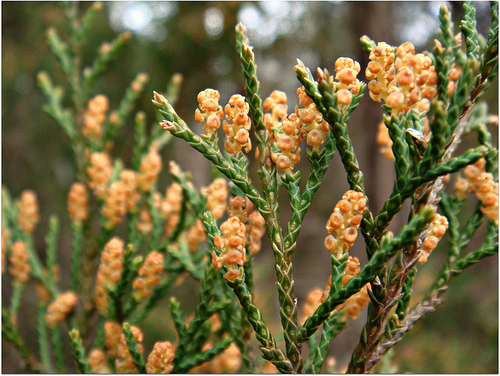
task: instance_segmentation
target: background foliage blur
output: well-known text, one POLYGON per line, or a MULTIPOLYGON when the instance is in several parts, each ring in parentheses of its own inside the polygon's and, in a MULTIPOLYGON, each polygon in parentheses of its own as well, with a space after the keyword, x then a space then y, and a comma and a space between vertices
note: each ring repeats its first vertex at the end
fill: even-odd
MULTIPOLYGON (((362 69, 359 79, 363 79, 368 57, 360 48, 359 39, 365 33, 374 40, 396 45, 411 40, 418 52, 431 49, 439 24, 437 16, 441 2, 107 2, 87 40, 86 49, 89 65, 101 43, 110 40, 120 32, 131 31, 133 39, 98 83, 99 93, 107 95, 115 105, 137 73, 146 72, 151 78, 145 93, 162 92, 172 74, 180 72, 184 79, 176 111, 190 124, 194 124, 197 92, 209 87, 219 90, 224 104, 234 92, 244 94, 243 79, 234 45, 234 26, 240 21, 247 27, 256 57, 262 94, 265 99, 274 89, 286 91, 290 112, 297 103, 296 90, 299 84, 292 69, 298 57, 314 72, 317 66, 332 70, 336 57, 347 56, 360 62, 362 69)), ((66 207, 67 193, 74 178, 72 152, 62 131, 40 108, 46 102, 36 85, 36 74, 42 70, 47 71, 58 85, 65 83, 55 58, 48 50, 45 31, 51 25, 64 34, 64 14, 56 2, 2 2, 2 181, 16 198, 23 189, 33 189, 38 193, 42 220, 36 232, 37 249, 43 250, 49 215, 56 214, 63 220, 59 245, 61 270, 69 262, 71 243, 66 207)), ((498 373, 498 264, 496 256, 472 268, 452 284, 443 307, 420 322, 407 338, 393 350, 391 363, 398 372, 475 373, 498 373)), ((335 157, 308 215, 294 258, 297 294, 300 305, 311 288, 324 286, 329 276, 328 255, 323 248, 326 221, 337 200, 348 188, 342 167, 335 157)), ((353 143, 365 177, 371 210, 377 213, 390 192, 393 180, 393 167, 379 154, 375 139, 382 111, 366 94, 349 125, 353 143)), ((256 299, 266 318, 278 331, 277 298, 264 287, 275 283, 271 251, 265 247, 256 260, 256 299)), ((208 184, 211 165, 178 140, 174 140, 163 153, 164 161, 175 159, 185 171, 191 169, 196 187, 208 184)), ((155 310, 144 326, 145 350, 150 350, 155 340, 176 339, 164 306, 155 310)), ((347 364, 349 356, 358 340, 363 319, 359 318, 341 335, 331 351, 341 369, 347 364)), ((129 125, 121 129, 113 153, 128 163, 133 140, 131 118, 129 125)), ((36 346, 35 321, 28 311, 35 303, 34 293, 27 293, 20 321, 29 323, 21 331, 36 346)), ((431 262, 421 267, 415 290, 424 292, 440 267, 431 262)), ((173 292, 186 307, 195 307, 197 285, 189 284, 173 292)), ((489 24, 489 3, 477 2, 478 28, 486 36, 489 24)), ((3 344, 3 373, 16 370, 18 359, 10 345, 3 344)), ((145 95, 136 108, 147 112, 150 126, 157 126, 150 95, 145 95)), ((482 97, 488 100, 491 113, 498 113, 498 92, 491 90, 482 97)), ((456 26, 462 15, 461 4, 453 1, 452 6, 456 26)), ((163 189, 171 182, 165 170, 160 177, 158 188, 163 189)), ((361 242, 350 252, 366 262, 361 242)), ((287 199, 281 203, 282 218, 287 218, 287 199)), ((62 272, 62 284, 69 284, 69 276, 62 272)), ((407 219, 405 213, 396 219, 401 224, 407 219)), ((8 297, 10 292, 4 286, 1 297, 8 297)), ((86 9, 91 3, 83 2, 81 8, 86 9)), ((432 259, 441 257, 439 252, 434 252, 432 259)))

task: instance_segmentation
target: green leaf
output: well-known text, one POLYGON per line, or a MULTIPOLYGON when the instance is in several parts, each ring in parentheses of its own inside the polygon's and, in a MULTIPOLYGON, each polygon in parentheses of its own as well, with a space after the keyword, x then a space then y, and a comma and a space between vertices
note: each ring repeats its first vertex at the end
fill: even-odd
POLYGON ((232 281, 228 281, 229 286, 233 289, 251 325, 255 332, 256 337, 260 344, 260 348, 263 354, 263 358, 268 360, 276 366, 281 373, 291 373, 293 369, 292 365, 289 360, 286 359, 281 351, 277 348, 276 343, 270 331, 264 321, 261 312, 253 302, 252 297, 244 281, 244 275, 232 281))
POLYGON ((71 141, 73 141, 77 135, 76 130, 76 125, 70 111, 62 107, 63 92, 61 88, 54 86, 50 78, 46 72, 40 72, 37 77, 37 81, 39 86, 49 102, 44 108, 44 111, 50 115, 61 127, 71 141))
POLYGON ((81 373, 90 374, 94 374, 87 360, 80 333, 77 329, 70 330, 70 344, 72 352, 72 355, 74 359, 78 369, 81 373))
POLYGON ((202 280, 202 285, 200 293, 200 299, 195 311, 195 314, 184 334, 179 340, 176 350, 177 360, 175 358, 173 363, 175 368, 179 366, 181 361, 185 356, 190 354, 189 349, 192 344, 192 341, 196 333, 207 320, 212 316, 213 312, 209 312, 212 305, 211 301, 213 296, 213 287, 217 275, 217 271, 210 263, 205 272, 205 276, 202 280))
MULTIPOLYGON (((350 189, 360 192, 365 193, 364 180, 363 174, 359 167, 359 163, 355 154, 353 146, 348 133, 346 120, 337 109, 337 104, 336 93, 330 79, 330 74, 325 70, 321 76, 318 84, 318 88, 321 94, 321 99, 323 106, 318 106, 316 97, 311 97, 326 120, 330 125, 331 131, 335 138, 338 151, 347 174, 347 179, 349 183, 350 189)), ((361 94, 364 90, 364 86, 360 90, 361 94)))
POLYGON ((409 145, 406 141, 405 132, 408 128, 408 123, 407 116, 403 117, 399 117, 393 116, 389 117, 384 114, 384 122, 388 130, 391 139, 393 143, 392 148, 393 154, 395 158, 396 180, 396 186, 399 191, 401 191, 406 183, 410 173, 410 162, 411 162, 409 145))
POLYGON ((103 44, 100 49, 97 57, 94 61, 92 67, 88 68, 84 71, 84 93, 82 98, 87 98, 90 90, 99 76, 106 70, 108 66, 117 56, 119 52, 131 38, 131 34, 127 32, 121 34, 114 40, 110 43, 103 44))
POLYGON ((84 14, 81 20, 80 25, 76 30, 75 41, 75 45, 81 46, 85 40, 93 25, 95 18, 98 14, 103 8, 102 2, 97 1, 90 6, 84 14))
POLYGON ((80 266, 84 237, 84 230, 82 224, 74 222, 71 223, 72 231, 72 242, 71 265, 71 277, 70 288, 73 292, 78 293, 78 288, 80 284, 80 276, 81 264, 80 266))
POLYGON ((66 368, 65 359, 64 348, 62 340, 61 331, 59 325, 54 328, 50 329, 55 358, 56 362, 56 368, 59 373, 65 373, 66 368))
POLYGON ((59 220, 57 216, 51 216, 49 223, 49 228, 48 233, 45 240, 47 245, 46 258, 46 264, 48 271, 48 278, 54 282, 54 267, 56 263, 57 257, 57 243, 59 232, 59 220))
POLYGON ((498 26, 499 22, 498 15, 498 1, 490 1, 491 9, 491 22, 490 29, 482 61, 481 74, 483 81, 486 77, 491 82, 496 74, 495 70, 498 71, 498 26))
POLYGON ((422 177, 422 182, 431 181, 437 178, 437 177, 456 172, 460 170, 468 165, 473 163, 482 158, 486 154, 487 150, 484 146, 480 146, 473 149, 468 150, 458 157, 452 158, 445 162, 435 165, 427 171, 423 172, 422 177))
POLYGON ((134 248, 132 244, 128 244, 126 247, 124 252, 123 267, 121 275, 120 280, 114 285, 113 290, 109 291, 109 295, 113 303, 114 312, 116 321, 121 322, 125 319, 124 315, 123 300, 124 297, 131 279, 132 269, 132 264, 134 253, 134 248))
POLYGON ((330 345, 338 334, 348 325, 348 322, 342 318, 343 314, 335 310, 323 324, 323 331, 321 335, 320 341, 313 355, 313 359, 309 373, 316 374, 321 373, 321 369, 328 352, 330 345))
POLYGON ((140 351, 132 331, 129 323, 123 323, 123 334, 129 351, 131 355, 133 361, 136 367, 137 367, 138 373, 145 374, 147 373, 143 357, 140 351))
POLYGON ((202 352, 189 357, 184 358, 182 362, 172 370, 172 373, 187 373, 187 371, 194 367, 210 360, 221 353, 228 348, 231 343, 231 339, 225 338, 219 342, 214 345, 211 349, 206 350, 202 352))
POLYGON ((185 324, 184 323, 184 318, 179 301, 174 297, 173 296, 170 300, 170 313, 174 324, 174 328, 176 329, 179 340, 185 336, 186 328, 185 324))
MULTIPOLYGON (((104 145, 113 139, 120 128, 125 125, 127 119, 131 115, 136 103, 140 97, 144 90, 145 86, 149 79, 147 74, 143 73, 139 73, 132 82, 125 92, 125 94, 118 107, 114 121, 109 123, 105 128, 105 133, 103 143, 104 145)), ((138 121, 146 121, 141 119, 138 121)), ((136 139, 136 142, 141 141, 136 139)))
POLYGON ((360 42, 365 52, 369 54, 377 45, 375 41, 371 40, 368 36, 364 35, 360 38, 360 42))
POLYGON ((136 112, 134 123, 134 145, 132 153, 132 169, 135 171, 139 171, 140 164, 142 155, 146 150, 146 143, 147 139, 146 132, 146 115, 143 111, 136 112))
POLYGON ((53 373, 53 368, 51 362, 50 351, 50 347, 48 337, 47 325, 45 320, 45 316, 47 308, 47 303, 39 303, 38 307, 37 324, 37 334, 38 338, 39 354, 42 368, 45 373, 53 373))
POLYGON ((478 34, 476 22, 476 10, 472 1, 464 1, 463 5, 464 13, 464 18, 461 22, 460 28, 465 37, 465 41, 467 49, 467 55, 472 58, 479 60, 480 47, 478 34))
POLYGON ((74 68, 72 56, 66 43, 63 42, 54 28, 49 28, 47 31, 47 37, 49 46, 56 57, 64 73, 69 80, 73 73, 73 68, 74 68))

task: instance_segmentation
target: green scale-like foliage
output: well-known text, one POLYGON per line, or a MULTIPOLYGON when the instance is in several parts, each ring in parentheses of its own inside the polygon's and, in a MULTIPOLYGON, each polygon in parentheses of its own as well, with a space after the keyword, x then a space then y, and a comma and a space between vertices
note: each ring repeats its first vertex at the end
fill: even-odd
POLYGON ((79 330, 73 329, 70 333, 70 341, 72 352, 72 354, 78 369, 81 373, 90 374, 94 373, 91 368, 87 360, 79 330))
MULTIPOLYGON (((128 32, 103 45, 91 61, 82 55, 87 36, 103 6, 97 2, 80 15, 78 3, 63 2, 67 34, 50 27, 47 33, 48 44, 63 74, 68 93, 44 71, 38 75, 38 85, 48 101, 43 110, 61 127, 75 158, 77 181, 89 190, 88 214, 85 219, 71 219, 72 238, 69 289, 78 296, 78 307, 54 326, 46 324, 47 308, 62 292, 56 274, 62 218, 51 216, 45 239, 43 258, 38 255, 36 238, 18 224, 21 210, 3 187, 2 192, 2 230, 7 234, 6 249, 17 241, 25 242, 31 275, 49 295, 37 303, 36 329, 39 361, 22 339, 16 316, 23 308, 23 297, 30 284, 13 281, 11 297, 2 308, 2 336, 15 346, 32 372, 66 372, 65 348, 68 326, 70 347, 78 372, 92 373, 94 364, 86 355, 95 349, 111 350, 104 324, 112 320, 122 327, 125 343, 138 373, 146 373, 146 357, 130 326, 139 324, 167 297, 170 314, 161 316, 172 321, 177 338, 168 338, 175 349, 171 373, 189 373, 193 368, 218 359, 234 343, 239 350, 242 364, 238 372, 260 372, 252 340, 256 338, 262 358, 283 373, 320 373, 326 371, 324 364, 336 336, 349 325, 350 308, 360 290, 366 291, 370 300, 364 325, 348 366, 348 373, 368 372, 418 321, 442 304, 450 283, 472 265, 498 252, 498 225, 474 194, 475 206, 462 196, 443 189, 445 175, 457 173, 484 157, 486 171, 498 179, 498 152, 489 128, 494 121, 485 105, 477 101, 498 73, 498 2, 491 2, 491 27, 486 40, 478 33, 475 4, 468 1, 463 3, 464 15, 459 27, 464 41, 458 40, 448 5, 441 6, 438 39, 430 56, 437 77, 436 96, 428 113, 412 109, 396 115, 388 103, 382 105, 384 123, 392 142, 395 176, 392 191, 378 214, 370 211, 368 196, 359 229, 365 241, 368 262, 343 286, 349 254, 330 255, 332 270, 330 290, 316 310, 299 326, 292 257, 297 250, 298 239, 307 214, 337 151, 350 189, 365 194, 368 186, 349 134, 348 122, 370 86, 356 80, 357 90, 347 105, 340 105, 338 95, 340 75, 330 75, 327 69, 318 69, 317 80, 300 59, 293 70, 329 128, 321 148, 305 151, 310 170, 306 181, 297 164, 294 171, 280 172, 271 156, 281 150, 270 142, 271 136, 266 126, 256 59, 244 26, 236 25, 236 54, 240 59, 252 134, 257 150, 258 185, 251 182, 249 171, 254 162, 249 154, 232 155, 219 149, 219 134, 199 135, 173 109, 180 92, 181 75, 173 74, 162 94, 154 93, 157 122, 150 132, 145 112, 134 112, 149 77, 139 73, 115 107, 113 116, 105 116, 101 136, 89 139, 83 130, 90 97, 100 90, 100 78, 130 39, 128 32), (109 309, 98 310, 93 278, 98 274, 103 248, 117 234, 117 224, 109 224, 104 206, 110 185, 122 179, 120 173, 128 168, 128 158, 114 158, 103 198, 92 192, 88 169, 91 153, 102 152, 109 154, 118 132, 131 120, 132 129, 131 170, 140 175, 151 150, 161 151, 173 138, 180 138, 213 164, 211 179, 222 176, 229 180, 230 196, 248 199, 263 217, 274 261, 281 328, 272 332, 254 298, 260 291, 253 279, 258 277, 259 259, 250 254, 252 240, 246 232, 246 244, 235 249, 247 252, 245 265, 239 265, 239 275, 230 281, 226 264, 217 270, 209 255, 221 256, 224 249, 215 248, 216 236, 222 236, 221 227, 207 207, 208 197, 194 186, 189 172, 184 172, 173 160, 168 165, 171 179, 183 189, 175 214, 162 197, 156 175, 148 191, 137 188, 137 205, 122 216, 125 248, 114 283, 103 284, 109 309), (446 259, 426 294, 416 302, 412 291, 420 268, 420 250, 439 208, 448 220, 446 259), (144 280, 147 256, 154 250, 162 255, 161 275, 140 302, 135 291, 144 280), (199 288, 198 300, 188 325, 188 305, 167 294, 187 275, 199 288), (406 203, 410 206, 408 223, 392 233, 387 230, 406 203), (206 239, 194 250, 191 228, 201 218, 206 239), (279 194, 285 189, 291 213, 285 227, 280 216, 279 194), (463 137, 471 133, 479 145, 455 154, 463 137), (470 242, 483 228, 487 231, 482 242, 470 242), (455 69, 461 72, 457 80, 449 76, 455 69)), ((365 35, 359 41, 368 55, 378 44, 365 35)), ((114 359, 107 358, 111 371, 116 371, 114 359)))

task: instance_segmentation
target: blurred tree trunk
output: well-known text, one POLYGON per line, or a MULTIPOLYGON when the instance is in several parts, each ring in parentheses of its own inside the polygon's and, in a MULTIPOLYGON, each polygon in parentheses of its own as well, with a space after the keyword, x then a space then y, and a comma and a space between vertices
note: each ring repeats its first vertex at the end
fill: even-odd
MULTIPOLYGON (((363 147, 355 149, 360 161, 367 185, 367 193, 370 200, 370 209, 377 214, 392 188, 390 183, 394 177, 393 169, 385 167, 387 162, 380 154, 376 141, 378 125, 382 119, 382 113, 379 103, 375 102, 369 98, 368 90, 366 90, 362 103, 353 115, 357 119, 361 119, 364 135, 359 137, 364 143, 363 147)), ((365 34, 376 42, 385 41, 390 44, 393 38, 390 19, 393 4, 389 2, 353 2, 350 14, 352 18, 353 33, 359 38, 365 34)), ((362 50, 359 55, 360 67, 366 67, 369 61, 368 54, 362 50)), ((364 68, 362 68, 359 78, 367 83, 364 68)))

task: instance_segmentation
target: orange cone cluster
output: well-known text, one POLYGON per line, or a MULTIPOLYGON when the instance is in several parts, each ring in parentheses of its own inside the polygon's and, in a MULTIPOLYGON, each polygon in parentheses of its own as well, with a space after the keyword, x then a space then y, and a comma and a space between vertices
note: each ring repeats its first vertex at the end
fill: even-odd
POLYGON ((35 192, 28 190, 26 190, 21 193, 20 199, 17 201, 18 215, 17 220, 19 228, 25 233, 28 234, 33 232, 39 220, 38 204, 38 200, 35 192))
POLYGON ((338 258, 351 249, 357 237, 357 230, 359 227, 363 216, 362 214, 366 207, 366 198, 364 194, 360 192, 350 190, 345 193, 340 201, 336 205, 327 223, 326 228, 329 235, 325 238, 324 246, 331 253, 336 254, 338 258))
POLYGON ((419 263, 424 264, 427 260, 432 251, 435 249, 438 243, 446 231, 448 227, 448 222, 446 217, 436 214, 433 219, 430 225, 429 231, 424 239, 420 248, 421 255, 419 259, 419 263))
POLYGON ((416 55, 414 47, 409 41, 395 48, 381 41, 370 53, 369 57, 370 61, 366 69, 366 76, 369 80, 368 87, 371 98, 378 102, 384 100, 392 109, 391 115, 405 114, 412 108, 422 112, 429 112, 431 100, 436 96, 437 76, 431 58, 420 53, 416 55))
POLYGON ((245 226, 238 217, 231 217, 221 225, 221 231, 223 235, 216 234, 214 240, 214 244, 217 249, 222 250, 221 254, 217 255, 215 251, 212 252, 212 264, 216 269, 220 269, 224 264, 229 271, 224 274, 224 278, 231 280, 235 279, 240 276, 240 272, 239 267, 244 265, 246 261, 246 252, 245 245, 246 241, 245 226))
POLYGON ((173 346, 170 342, 166 341, 164 342, 159 342, 155 343, 152 352, 149 354, 146 366, 146 370, 148 374, 169 374, 173 369, 173 361, 175 357, 175 350, 173 346))

